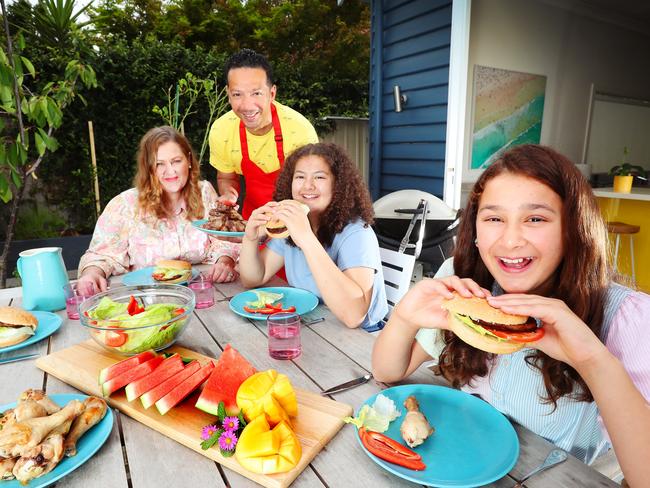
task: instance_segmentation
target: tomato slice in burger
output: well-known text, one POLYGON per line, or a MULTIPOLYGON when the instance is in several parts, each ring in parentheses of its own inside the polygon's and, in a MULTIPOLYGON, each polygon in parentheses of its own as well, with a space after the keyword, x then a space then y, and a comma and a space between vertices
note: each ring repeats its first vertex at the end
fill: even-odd
POLYGON ((544 336, 545 332, 543 328, 538 328, 534 331, 528 332, 509 332, 490 329, 490 332, 497 336, 497 337, 515 342, 525 343, 534 342, 540 339, 544 336))

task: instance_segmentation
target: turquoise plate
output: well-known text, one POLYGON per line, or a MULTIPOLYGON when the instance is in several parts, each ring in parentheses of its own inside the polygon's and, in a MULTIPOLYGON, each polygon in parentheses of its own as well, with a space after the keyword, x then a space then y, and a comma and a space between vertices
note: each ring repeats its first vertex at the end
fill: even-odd
POLYGON ((228 237, 240 237, 244 236, 245 232, 223 231, 211 230, 200 227, 208 221, 207 219, 200 220, 194 221, 190 224, 199 230, 212 235, 228 237))
POLYGON ((291 306, 296 306, 296 313, 300 315, 306 314, 315 309, 319 302, 318 297, 309 291, 297 288, 287 287, 267 287, 265 288, 259 288, 255 290, 249 290, 238 294, 231 299, 229 303, 230 309, 237 314, 245 317, 257 320, 265 320, 269 315, 249 313, 245 311, 243 307, 249 302, 256 301, 257 297, 254 291, 262 291, 274 293, 280 293, 284 295, 280 301, 285 309, 291 306))
MULTIPOLYGON (((122 284, 129 286, 138 285, 150 285, 165 284, 165 282, 157 281, 151 276, 155 267, 151 266, 127 273, 122 276, 122 284)), ((191 279, 195 278, 199 275, 199 271, 193 267, 191 279)), ((187 284, 187 281, 186 281, 173 284, 187 284)))
MULTIPOLYGON (((51 312, 39 311, 29 311, 38 319, 38 325, 36 329, 35 334, 28 339, 20 343, 0 349, 0 353, 3 353, 22 348, 40 341, 48 337, 58 330, 61 325, 62 321, 61 317, 51 312)), ((5 486, 3 483, 1 486, 5 486)))
MULTIPOLYGON (((407 396, 414 395, 419 402, 420 408, 436 432, 413 450, 421 455, 426 467, 423 471, 410 470, 380 459, 364 450, 372 460, 388 471, 402 478, 423 485, 439 487, 473 487, 482 486, 503 478, 515 465, 519 455, 519 441, 515 430, 507 418, 485 401, 462 391, 440 386, 428 385, 403 385, 386 389, 380 393, 393 400, 403 414, 393 421, 385 435, 405 445, 400 433, 400 427, 406 414, 403 404, 407 396)), ((375 400, 375 394, 364 403, 371 405, 375 400)))
MULTIPOLYGON (((50 472, 45 475, 30 481, 26 486, 29 488, 38 488, 47 486, 55 482, 79 467, 95 454, 108 438, 112 430, 114 418, 112 410, 108 406, 106 414, 102 420, 94 426, 80 438, 77 444, 77 454, 72 457, 64 457, 58 465, 50 472)), ((86 399, 87 395, 77 394, 53 394, 48 396, 55 402, 62 407, 70 401, 74 399, 82 401, 86 399)), ((15 480, 9 481, 0 481, 1 488, 25 488, 19 481, 15 480)), ((0 406, 0 412, 16 406, 16 403, 0 406)))

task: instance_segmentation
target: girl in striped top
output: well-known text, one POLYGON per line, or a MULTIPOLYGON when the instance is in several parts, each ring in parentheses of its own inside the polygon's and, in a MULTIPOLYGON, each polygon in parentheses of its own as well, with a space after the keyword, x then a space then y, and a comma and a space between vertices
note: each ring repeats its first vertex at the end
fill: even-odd
POLYGON ((376 342, 373 353, 373 372, 378 381, 395 382, 409 375, 426 360, 438 359, 441 372, 453 385, 471 393, 477 393, 509 417, 589 463, 613 447, 629 486, 643 486, 650 477, 650 342, 650 296, 613 283, 607 260, 607 233, 591 188, 570 160, 547 147, 524 144, 505 153, 482 174, 471 193, 459 229, 452 276, 418 282, 400 302, 376 342), (514 354, 499 356, 480 351, 466 344, 449 331, 447 313, 441 307, 442 300, 452 297, 452 290, 464 296, 486 297, 491 305, 510 313, 540 318, 547 334, 540 340, 514 354))

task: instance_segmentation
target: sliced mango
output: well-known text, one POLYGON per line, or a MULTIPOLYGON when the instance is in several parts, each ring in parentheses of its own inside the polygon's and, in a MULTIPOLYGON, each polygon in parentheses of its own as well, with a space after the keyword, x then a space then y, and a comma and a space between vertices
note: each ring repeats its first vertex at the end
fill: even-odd
POLYGON ((270 426, 264 415, 260 415, 245 427, 239 439, 235 452, 235 457, 244 468, 253 472, 263 474, 270 474, 286 472, 294 468, 300 460, 302 452, 298 438, 290 427, 284 422, 280 422, 271 430, 270 426))
POLYGON ((254 374, 245 380, 238 389, 236 399, 238 406, 242 411, 247 421, 252 421, 263 414, 270 425, 274 426, 284 421, 291 427, 290 417, 297 416, 297 401, 295 392, 287 376, 279 373, 275 370, 268 370, 254 374))

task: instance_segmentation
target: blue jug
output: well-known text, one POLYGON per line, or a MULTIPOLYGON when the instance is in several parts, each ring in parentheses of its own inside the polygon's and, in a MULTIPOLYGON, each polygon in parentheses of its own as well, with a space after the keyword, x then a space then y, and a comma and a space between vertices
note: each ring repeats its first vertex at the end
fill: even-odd
POLYGON ((20 252, 17 262, 17 268, 22 281, 23 300, 22 306, 25 310, 56 311, 65 309, 65 296, 64 287, 69 281, 62 255, 62 250, 59 246, 27 250, 20 252))

